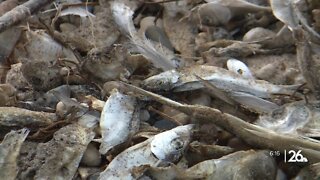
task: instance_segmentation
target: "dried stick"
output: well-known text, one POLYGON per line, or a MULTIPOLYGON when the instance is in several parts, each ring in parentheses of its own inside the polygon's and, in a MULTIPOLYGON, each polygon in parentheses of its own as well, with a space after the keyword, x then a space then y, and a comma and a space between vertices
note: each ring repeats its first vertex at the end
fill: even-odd
POLYGON ((0 17, 0 32, 2 32, 14 25, 27 18, 32 14, 37 11, 44 6, 54 1, 55 0, 29 0, 29 1, 14 8, 0 17))
MULTIPOLYGON (((211 121, 217 125, 240 138, 251 146, 259 148, 276 150, 282 152, 285 150, 293 150, 297 151, 302 150, 302 154, 309 160, 309 163, 313 163, 320 162, 320 142, 309 138, 295 135, 280 134, 262 127, 246 122, 239 118, 234 116, 220 111, 216 109, 204 106, 196 105, 187 105, 176 102, 168 98, 159 95, 125 83, 117 83, 117 87, 126 92, 126 93, 130 93, 130 92, 134 95, 142 95, 152 99, 160 103, 167 105, 187 114, 197 119, 202 120, 207 120, 211 121)), ((111 84, 115 84, 113 81, 111 84)))

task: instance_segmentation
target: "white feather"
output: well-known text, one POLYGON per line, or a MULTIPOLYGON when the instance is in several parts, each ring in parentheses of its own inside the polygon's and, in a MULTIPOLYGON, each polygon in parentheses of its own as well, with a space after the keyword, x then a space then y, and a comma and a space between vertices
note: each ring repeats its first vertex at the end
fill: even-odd
POLYGON ((127 6, 122 3, 113 1, 115 2, 111 2, 111 7, 114 19, 116 23, 121 29, 123 32, 127 34, 131 41, 135 46, 138 51, 149 60, 158 68, 160 68, 165 71, 177 68, 176 64, 161 51, 161 49, 156 49, 153 43, 149 41, 146 37, 142 38, 139 36, 134 26, 132 19, 133 11, 127 6))

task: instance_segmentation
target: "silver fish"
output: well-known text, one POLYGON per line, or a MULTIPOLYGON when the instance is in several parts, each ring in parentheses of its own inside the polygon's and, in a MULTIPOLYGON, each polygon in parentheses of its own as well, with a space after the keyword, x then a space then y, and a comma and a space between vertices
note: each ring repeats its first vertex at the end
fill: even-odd
POLYGON ((196 75, 200 77, 205 80, 208 80, 218 88, 227 91, 244 92, 258 97, 265 98, 270 98, 272 94, 279 94, 292 95, 300 85, 275 85, 266 81, 247 78, 235 73, 219 67, 203 65, 196 65, 198 66, 186 67, 179 70, 172 70, 166 71, 157 75, 150 77, 143 81, 142 86, 146 89, 153 91, 165 91, 172 90, 176 92, 187 91, 199 89, 204 87, 203 83, 194 75, 196 75))
POLYGON ((145 165, 156 166, 159 161, 166 161, 173 162, 180 158, 186 147, 189 143, 191 138, 191 130, 193 129, 193 125, 186 125, 184 126, 179 126, 173 129, 166 131, 155 136, 143 142, 129 148, 124 151, 114 158, 104 171, 100 173, 99 180, 108 179, 120 179, 124 180, 135 179, 132 173, 133 168, 138 166, 145 165))
POLYGON ((261 115, 257 121, 256 124, 263 127, 273 130, 279 133, 287 134, 295 134, 302 135, 310 137, 320 137, 320 102, 306 104, 305 102, 299 101, 293 103, 287 104, 275 110, 271 113, 266 115, 261 115))
POLYGON ((130 136, 137 132, 139 128, 139 111, 138 111, 136 98, 122 94, 115 89, 111 92, 111 96, 108 99, 104 106, 101 114, 100 123, 101 134, 102 138, 101 141, 100 150, 99 150, 101 154, 106 154, 109 150, 115 146, 125 142, 130 138, 130 136))

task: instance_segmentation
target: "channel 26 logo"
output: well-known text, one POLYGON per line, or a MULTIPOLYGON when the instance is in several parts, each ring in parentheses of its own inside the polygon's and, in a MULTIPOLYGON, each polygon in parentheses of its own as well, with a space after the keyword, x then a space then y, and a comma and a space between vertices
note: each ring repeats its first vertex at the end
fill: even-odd
POLYGON ((301 154, 301 150, 298 150, 297 152, 293 150, 289 150, 288 153, 285 149, 284 151, 284 162, 308 162, 308 159, 301 154))
MULTIPOLYGON (((296 162, 308 162, 308 159, 305 157, 303 155, 301 150, 296 151, 294 150, 288 150, 290 151, 284 150, 284 161, 285 163, 289 162, 287 163, 296 162)), ((270 156, 279 156, 281 155, 280 151, 270 151, 270 156)))

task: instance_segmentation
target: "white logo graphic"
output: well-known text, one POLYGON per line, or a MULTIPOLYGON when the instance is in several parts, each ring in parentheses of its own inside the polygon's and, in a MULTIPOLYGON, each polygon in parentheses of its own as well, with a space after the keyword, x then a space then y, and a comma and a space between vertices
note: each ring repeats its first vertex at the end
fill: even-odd
POLYGON ((287 160, 287 153, 285 149, 284 151, 284 162, 303 162, 308 162, 308 159, 301 154, 301 150, 298 150, 297 152, 293 150, 289 150, 288 153, 288 159, 289 157, 288 161, 287 160))

